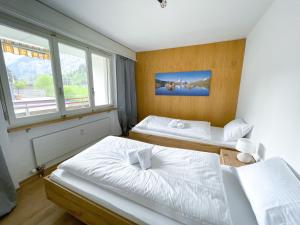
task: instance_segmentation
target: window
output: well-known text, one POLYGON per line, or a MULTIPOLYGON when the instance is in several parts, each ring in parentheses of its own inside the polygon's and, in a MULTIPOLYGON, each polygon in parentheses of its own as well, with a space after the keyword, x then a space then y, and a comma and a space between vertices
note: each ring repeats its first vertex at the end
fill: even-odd
POLYGON ((59 43, 59 51, 61 70, 63 85, 64 96, 65 102, 65 106, 66 110, 73 110, 77 109, 90 107, 89 95, 88 80, 86 53, 85 51, 71 46, 59 43))
POLYGON ((28 117, 38 115, 53 113, 57 112, 58 110, 55 92, 54 81, 52 70, 51 56, 49 46, 49 41, 44 38, 8 27, 0 26, 0 36, 6 69, 10 95, 12 100, 14 114, 16 118, 28 117))
POLYGON ((94 94, 95 106, 107 105, 110 104, 110 79, 109 75, 110 73, 109 62, 110 62, 109 58, 98 54, 93 53, 92 56, 92 60, 93 80, 94 94))
POLYGON ((10 124, 14 126, 28 124, 50 118, 56 118, 70 114, 77 114, 113 104, 112 97, 111 55, 103 53, 98 50, 77 42, 76 43, 64 37, 57 38, 38 31, 29 32, 17 29, 0 24, 0 39, 1 43, 0 54, 0 68, 1 84, 5 94, 5 100, 10 124))

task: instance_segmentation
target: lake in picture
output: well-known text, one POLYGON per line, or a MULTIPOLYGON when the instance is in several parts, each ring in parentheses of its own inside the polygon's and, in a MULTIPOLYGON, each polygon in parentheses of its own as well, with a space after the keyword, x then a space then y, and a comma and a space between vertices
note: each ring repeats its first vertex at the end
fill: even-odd
POLYGON ((183 72, 161 73, 157 73, 155 76, 155 95, 163 95, 186 96, 209 96, 210 84, 211 75, 211 71, 197 71, 183 72))

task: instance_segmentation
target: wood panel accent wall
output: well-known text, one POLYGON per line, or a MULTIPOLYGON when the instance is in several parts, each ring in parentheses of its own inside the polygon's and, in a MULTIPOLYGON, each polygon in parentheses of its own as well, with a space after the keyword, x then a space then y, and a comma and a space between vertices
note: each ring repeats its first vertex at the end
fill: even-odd
POLYGON ((155 115, 194 120, 201 120, 210 121, 213 126, 223 126, 235 117, 244 53, 245 43, 245 39, 200 45, 144 52, 137 53, 136 74, 137 103, 138 109, 138 119, 140 120, 149 115, 155 115), (155 96, 155 74, 159 72, 171 72, 194 71, 197 70, 212 70, 212 75, 210 89, 210 96, 155 96))

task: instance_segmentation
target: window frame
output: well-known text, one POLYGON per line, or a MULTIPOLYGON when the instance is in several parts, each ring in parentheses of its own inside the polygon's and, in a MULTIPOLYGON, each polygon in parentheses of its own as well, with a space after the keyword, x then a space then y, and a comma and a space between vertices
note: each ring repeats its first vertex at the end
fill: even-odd
POLYGON ((116 96, 115 91, 115 83, 114 85, 115 77, 114 69, 115 64, 114 59, 115 59, 114 54, 106 52, 95 47, 72 39, 62 35, 54 33, 48 30, 16 19, 12 21, 8 21, 4 18, 0 17, 0 25, 5 26, 32 34, 48 40, 51 59, 51 64, 55 95, 56 99, 57 112, 18 118, 16 118, 8 79, 6 66, 2 46, 0 44, 0 73, 4 95, 8 113, 9 128, 21 126, 55 119, 97 111, 115 105, 115 100, 116 96), (63 90, 63 86, 58 44, 60 43, 86 51, 85 52, 86 57, 87 75, 88 87, 90 106, 86 108, 71 110, 66 110, 65 105, 65 100, 63 90), (103 56, 108 58, 109 65, 108 66, 109 71, 108 75, 109 83, 109 104, 99 106, 95 106, 93 79, 92 58, 92 53, 103 56))
POLYGON ((65 40, 66 39, 59 38, 55 38, 55 45, 57 45, 57 53, 56 51, 57 57, 57 66, 59 66, 59 70, 58 73, 60 78, 61 84, 60 96, 64 105, 62 111, 62 115, 65 116, 69 115, 73 115, 90 112, 93 108, 92 103, 92 99, 90 81, 90 73, 91 73, 89 64, 88 47, 83 46, 74 42, 65 40), (87 69, 87 77, 89 98, 90 106, 88 107, 83 108, 79 109, 67 110, 65 106, 65 100, 63 86, 62 76, 60 59, 59 52, 59 43, 82 50, 85 52, 86 65, 87 69))
POLYGON ((19 26, 15 26, 9 25, 0 20, 0 25, 6 26, 10 28, 18 30, 32 34, 38 36, 42 38, 47 39, 49 45, 49 49, 51 57, 51 68, 52 72, 55 95, 57 108, 57 112, 39 115, 24 117, 17 118, 14 111, 13 100, 12 101, 11 90, 9 84, 6 66, 3 49, 1 43, 0 49, 0 53, 1 75, 2 86, 4 90, 6 105, 8 113, 9 121, 9 125, 21 125, 39 122, 46 120, 58 118, 60 115, 60 109, 58 104, 57 85, 56 78, 57 76, 56 71, 54 68, 53 57, 52 40, 51 35, 42 33, 38 31, 34 31, 31 29, 22 28, 19 26))
POLYGON ((91 74, 90 72, 91 77, 90 77, 92 88, 91 87, 93 98, 93 109, 95 110, 100 109, 106 107, 113 106, 114 104, 114 100, 112 96, 113 90, 114 90, 113 79, 113 59, 113 55, 109 54, 97 49, 90 49, 89 56, 90 54, 90 68, 91 74), (104 57, 108 59, 108 63, 107 67, 108 71, 108 82, 109 86, 108 91, 108 96, 109 102, 108 104, 96 106, 95 103, 95 97, 94 86, 93 77, 92 58, 92 54, 98 55, 104 57))

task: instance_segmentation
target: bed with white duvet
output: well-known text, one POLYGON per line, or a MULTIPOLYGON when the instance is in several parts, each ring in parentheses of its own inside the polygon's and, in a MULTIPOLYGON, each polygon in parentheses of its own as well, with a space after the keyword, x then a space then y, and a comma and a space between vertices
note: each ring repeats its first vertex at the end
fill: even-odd
POLYGON ((177 135, 192 138, 196 138, 204 140, 208 140, 212 138, 211 137, 210 123, 205 121, 180 120, 178 120, 166 117, 154 116, 152 115, 147 117, 138 124, 137 124, 135 128, 154 131, 173 135, 177 135), (177 124, 181 125, 182 126, 177 126, 177 124))
MULTIPOLYGON (((52 173, 51 180, 79 194, 84 197, 89 199, 136 223, 144 225, 182 225, 184 224, 169 217, 161 214, 137 203, 99 186, 93 183, 60 169, 58 169, 52 173)), ((257 225, 256 219, 249 202, 239 182, 235 168, 226 166, 222 166, 223 180, 228 201, 233 225, 257 225)))
POLYGON ((236 169, 229 167, 220 167, 218 155, 214 154, 152 145, 127 139, 115 137, 107 137, 76 156, 62 163, 59 167, 50 177, 54 181, 94 201, 139 224, 192 224, 215 225, 239 224, 248 225, 296 225, 300 214, 300 186, 299 181, 282 159, 275 159, 236 169), (124 158, 125 152, 132 149, 152 147, 152 168, 143 171, 138 165, 129 165, 124 158), (252 171, 262 176, 258 183, 254 177, 252 171), (277 172, 276 177, 272 176, 273 171, 277 172), (260 193, 260 186, 264 187, 260 193), (274 190, 278 187, 278 193, 274 190))
POLYGON ((87 180, 100 187, 113 192, 165 216, 172 218, 177 221, 185 224, 222 225, 228 225, 232 224, 221 172, 218 155, 201 152, 171 148, 153 145, 128 139, 109 136, 81 153, 59 165, 59 168, 71 174, 87 180), (130 151, 137 148, 148 148, 152 147, 152 164, 151 169, 143 170, 139 167, 139 164, 131 165, 126 161, 126 151, 130 151))
POLYGON ((142 134, 175 139, 217 146, 229 148, 234 148, 236 144, 238 139, 244 136, 251 130, 252 126, 246 123, 236 123, 237 121, 240 122, 240 120, 234 120, 227 124, 224 128, 211 126, 210 122, 203 121, 187 120, 181 120, 165 117, 150 115, 145 118, 132 128, 131 132, 142 134), (171 125, 177 122, 181 125, 179 127, 171 125), (231 122, 235 122, 234 127, 230 126, 231 122))

